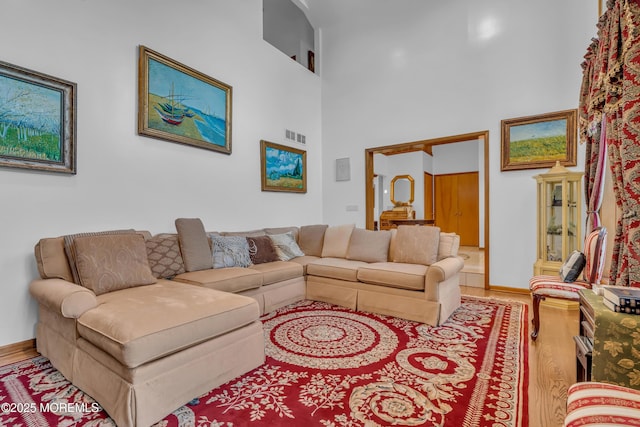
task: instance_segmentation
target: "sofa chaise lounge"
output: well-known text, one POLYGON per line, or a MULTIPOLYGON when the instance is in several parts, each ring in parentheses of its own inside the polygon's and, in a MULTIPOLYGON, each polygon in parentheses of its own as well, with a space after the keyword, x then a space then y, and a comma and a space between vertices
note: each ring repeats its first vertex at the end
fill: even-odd
POLYGON ((464 264, 457 254, 459 238, 433 227, 400 227, 398 231, 379 232, 357 229, 352 225, 338 226, 316 225, 255 230, 248 232, 205 232, 200 219, 177 219, 177 233, 152 234, 130 229, 41 239, 34 250, 41 278, 31 282, 30 291, 39 304, 39 318, 36 328, 37 349, 72 383, 93 397, 121 427, 150 425, 188 401, 262 364, 265 356, 260 315, 305 298, 439 325, 460 305, 458 274, 464 264), (250 244, 250 260, 239 261, 236 244, 250 244))

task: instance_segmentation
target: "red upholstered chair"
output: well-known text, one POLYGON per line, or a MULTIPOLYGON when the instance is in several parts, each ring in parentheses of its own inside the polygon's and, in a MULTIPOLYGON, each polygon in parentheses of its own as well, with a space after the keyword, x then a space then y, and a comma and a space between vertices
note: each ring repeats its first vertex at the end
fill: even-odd
POLYGON ((640 391, 616 385, 598 382, 581 382, 572 385, 568 390, 567 397, 567 413, 565 418, 564 427, 607 426, 640 426, 640 391))
POLYGON ((607 231, 605 227, 598 227, 591 232, 585 239, 583 252, 586 259, 586 263, 583 272, 583 279, 573 282, 564 282, 560 276, 542 275, 532 277, 529 284, 533 299, 533 313, 531 338, 535 341, 539 333, 540 325, 539 310, 540 302, 547 297, 579 301, 579 296, 578 291, 582 289, 590 289, 593 284, 600 284, 602 277, 606 247, 606 241, 607 231))

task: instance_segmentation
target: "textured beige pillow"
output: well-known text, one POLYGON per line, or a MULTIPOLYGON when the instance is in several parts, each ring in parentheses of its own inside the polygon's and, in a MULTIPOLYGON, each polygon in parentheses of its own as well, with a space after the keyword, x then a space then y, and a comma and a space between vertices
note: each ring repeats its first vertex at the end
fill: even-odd
POLYGON ((349 242, 353 229, 355 228, 355 224, 346 224, 348 225, 335 226, 331 226, 326 229, 324 236, 322 253, 321 256, 325 257, 346 258, 349 242))
POLYGON ((326 224, 313 225, 301 226, 299 232, 298 243, 300 248, 306 255, 315 256, 321 256, 322 254, 323 245, 325 232, 328 227, 326 224))
POLYGON ((147 254, 144 239, 140 234, 112 234, 108 235, 87 236, 75 238, 74 243, 76 258, 76 264, 81 285, 93 291, 96 295, 136 286, 153 284, 157 281, 152 274, 147 259, 147 254))
POLYGON ((388 258, 388 253, 391 236, 390 231, 375 231, 355 228, 351 235, 347 255, 347 259, 373 263, 376 262, 386 262, 388 258))
POLYGON ((178 233, 180 248, 186 271, 197 271, 213 268, 213 260, 208 238, 204 228, 203 224, 199 218, 180 218, 175 220, 175 225, 178 233))
POLYGON ((67 258, 71 272, 73 276, 73 282, 80 285, 80 281, 76 265, 76 256, 75 251, 74 240, 79 237, 113 234, 134 233, 136 231, 131 229, 129 230, 116 230, 96 232, 91 232, 68 235, 63 236, 64 242, 64 247, 67 258))
POLYGON ((441 232, 440 234, 438 252, 438 261, 450 257, 454 257, 458 255, 459 248, 460 244, 460 236, 455 233, 449 233, 441 232))
POLYGON ((437 261, 440 232, 440 228, 432 226, 422 226, 400 225, 398 229, 395 241, 394 256, 393 262, 409 263, 427 265, 431 265, 437 261))

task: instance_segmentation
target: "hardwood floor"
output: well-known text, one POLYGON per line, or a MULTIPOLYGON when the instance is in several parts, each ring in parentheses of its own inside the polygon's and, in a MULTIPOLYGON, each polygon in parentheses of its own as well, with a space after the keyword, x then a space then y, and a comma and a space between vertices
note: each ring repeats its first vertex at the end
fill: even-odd
MULTIPOLYGON (((568 387, 576 381, 575 349, 572 337, 578 334, 579 315, 577 310, 566 310, 542 306, 540 315, 541 319, 540 335, 535 343, 529 339, 529 388, 528 392, 529 422, 529 427, 557 427, 562 426, 565 413, 566 392, 568 387)), ((489 291, 480 288, 468 287, 462 287, 463 294, 513 300, 529 304, 529 327, 532 314, 530 295, 525 293, 516 293, 489 291)), ((5 365, 33 357, 38 354, 34 349, 22 348, 4 356, 0 356, 0 366, 5 365)))
MULTIPOLYGON (((539 336, 535 342, 529 338, 529 387, 528 391, 529 421, 529 427, 559 427, 563 425, 564 418, 566 411, 566 392, 569 386, 576 382, 576 369, 575 346, 572 336, 578 335, 579 329, 579 310, 569 310, 547 307, 542 304, 540 308, 540 316, 541 322, 539 336)), ((529 332, 532 318, 531 296, 527 293, 503 292, 491 291, 470 287, 462 287, 462 293, 467 295, 482 296, 520 301, 529 305, 529 332)))

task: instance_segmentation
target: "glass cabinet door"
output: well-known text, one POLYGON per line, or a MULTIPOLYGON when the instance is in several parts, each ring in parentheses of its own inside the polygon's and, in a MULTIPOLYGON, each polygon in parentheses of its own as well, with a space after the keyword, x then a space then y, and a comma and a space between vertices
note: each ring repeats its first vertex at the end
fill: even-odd
POLYGON ((538 220, 537 259, 534 265, 534 274, 557 274, 559 267, 572 251, 581 249, 581 205, 582 201, 581 186, 582 173, 570 171, 558 164, 547 173, 535 176, 537 183, 538 220))

